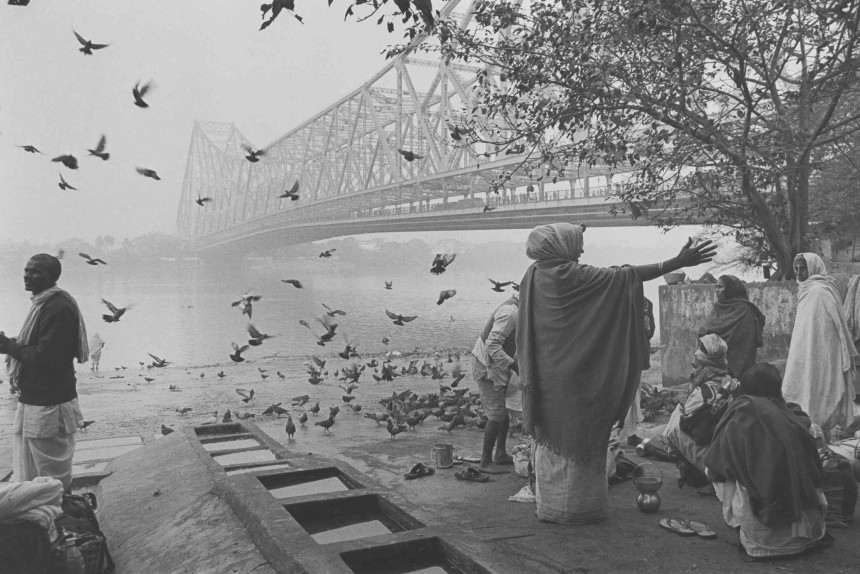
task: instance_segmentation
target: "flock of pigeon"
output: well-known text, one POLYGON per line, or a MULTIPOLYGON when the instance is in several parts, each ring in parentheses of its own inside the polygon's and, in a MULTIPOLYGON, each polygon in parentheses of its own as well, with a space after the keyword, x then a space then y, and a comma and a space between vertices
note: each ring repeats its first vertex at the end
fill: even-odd
MULTIPOLYGON (((150 105, 143 99, 153 87, 152 81, 142 85, 138 81, 132 89, 133 104, 139 108, 146 109, 150 105)), ((106 151, 107 143, 106 135, 102 134, 94 148, 87 149, 88 155, 107 162, 112 157, 110 153, 106 151)), ((106 48, 110 44, 98 44, 84 38, 77 32, 73 31, 75 36, 82 47, 78 50, 86 56, 93 56, 93 50, 100 50, 106 48)), ((50 161, 61 164, 69 170, 79 170, 79 161, 73 153, 65 153, 53 157, 50 161)), ((138 174, 157 181, 161 179, 154 169, 137 166, 136 170, 138 174)), ((62 190, 79 190, 66 180, 62 172, 60 172, 58 186, 62 190)), ((44 155, 42 151, 32 144, 17 145, 28 153, 44 155)))

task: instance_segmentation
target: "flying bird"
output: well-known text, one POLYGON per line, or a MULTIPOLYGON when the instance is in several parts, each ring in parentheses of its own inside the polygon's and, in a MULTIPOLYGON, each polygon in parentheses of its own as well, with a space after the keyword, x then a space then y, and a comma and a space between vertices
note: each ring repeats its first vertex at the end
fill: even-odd
POLYGON ((324 251, 319 254, 320 259, 321 258, 327 258, 331 257, 333 252, 337 249, 333 248, 324 251))
POLYGON ((327 315, 330 317, 334 317, 337 315, 346 315, 346 312, 336 309, 331 309, 330 307, 323 303, 322 305, 327 311, 327 315))
POLYGON ((299 324, 309 329, 310 329, 310 326, 308 322, 302 319, 300 319, 299 322, 299 324))
POLYGON ((441 305, 444 301, 451 298, 456 295, 457 291, 452 289, 447 290, 442 290, 440 293, 439 298, 436 305, 441 305))
POLYGON ((284 193, 278 196, 280 198, 289 198, 291 201, 295 201, 299 199, 298 191, 299 187, 299 182, 300 181, 296 180, 292 187, 288 190, 285 190, 284 193))
POLYGON ((169 364, 173 364, 171 362, 167 361, 156 356, 150 353, 146 353, 153 359, 152 365, 159 368, 164 367, 169 364))
POLYGON ((301 289, 303 288, 303 284, 299 280, 293 279, 282 279, 281 281, 292 285, 296 288, 301 289))
POLYGON ((254 150, 250 145, 246 144, 242 144, 242 148, 246 151, 248 155, 244 156, 248 161, 254 163, 258 162, 260 157, 265 155, 266 151, 264 150, 254 150))
POLYGON ((89 40, 84 39, 80 34, 73 30, 74 33, 77 39, 82 46, 83 47, 78 50, 82 53, 86 55, 93 55, 92 50, 97 50, 102 49, 108 46, 108 44, 96 44, 89 40))
POLYGON ((254 393, 255 395, 254 389, 247 390, 240 388, 235 388, 236 393, 243 397, 241 401, 247 404, 254 398, 254 393))
POLYGON ((398 149, 398 151, 403 157, 407 162, 412 162, 417 159, 423 159, 424 156, 416 154, 413 151, 409 150, 398 149))
POLYGON ((520 284, 512 281, 511 284, 513 290, 519 292, 520 288, 520 284))
POLYGON ((243 314, 247 314, 250 320, 253 309, 252 306, 253 302, 259 301, 262 297, 261 295, 252 295, 250 290, 248 291, 238 300, 231 303, 231 307, 238 307, 243 314))
POLYGON ((103 314, 102 316, 104 321, 110 323, 114 322, 118 322, 123 315, 127 311, 128 307, 124 308, 118 308, 110 302, 105 299, 101 299, 102 303, 106 305, 112 314, 103 314))
POLYGON ((449 265, 456 259, 456 253, 440 253, 435 255, 431 268, 431 273, 437 275, 444 273, 449 265))
POLYGON ((384 281, 385 285, 385 289, 390 290, 393 288, 393 281, 384 281))
POLYGON ((145 177, 148 177, 153 179, 159 181, 161 180, 156 171, 151 169, 146 168, 136 167, 137 172, 145 177))
POLYGON ((405 322, 410 322, 417 318, 417 316, 404 316, 399 314, 395 314, 386 309, 385 311, 388 317, 392 319, 395 325, 403 326, 405 322))
POLYGON ((200 206, 205 206, 205 203, 213 201, 211 197, 202 197, 198 196, 198 198, 194 201, 200 206))
POLYGON ((485 213, 496 209, 496 207, 487 205, 485 205, 483 209, 484 214, 485 213))
POLYGON ((235 362, 242 362, 246 360, 240 355, 249 349, 248 345, 239 346, 233 341, 232 346, 234 350, 234 353, 229 355, 231 359, 235 362))
POLYGON ((37 153, 42 154, 42 152, 34 146, 32 145, 20 145, 16 146, 19 147, 25 150, 26 152, 31 153, 37 153))
POLYGON ((262 333, 255 328, 253 324, 249 324, 247 327, 248 332, 251 337, 247 343, 252 346, 257 346, 261 345, 263 341, 267 339, 272 337, 271 335, 262 333))
POLYGON ((493 285, 492 290, 493 290, 497 292, 504 292, 503 286, 504 287, 512 283, 512 281, 503 282, 499 282, 492 279, 488 279, 493 285))
POLYGON ((143 98, 152 87, 152 82, 149 82, 140 87, 140 82, 138 82, 133 89, 134 105, 135 105, 141 108, 148 108, 149 104, 144 101, 143 98))
POLYGON ((474 133, 474 130, 472 129, 459 126, 453 126, 453 127, 449 125, 449 129, 450 133, 452 139, 456 141, 462 141, 462 136, 474 133))
POLYGON ((89 155, 93 156, 98 157, 104 161, 109 159, 110 154, 104 151, 106 144, 106 136, 102 135, 95 149, 88 149, 89 155))
POLYGON ((70 154, 65 154, 67 155, 62 155, 52 158, 52 162, 58 162, 62 164, 69 169, 78 169, 78 160, 74 156, 70 154))
POLYGON ((74 187, 69 184, 68 183, 64 178, 62 174, 60 172, 59 176, 60 178, 60 182, 58 183, 58 187, 62 190, 76 190, 78 189, 74 187))
POLYGON ((87 264, 94 266, 100 264, 106 265, 106 262, 99 258, 94 258, 87 254, 80 251, 79 256, 87 260, 87 264))

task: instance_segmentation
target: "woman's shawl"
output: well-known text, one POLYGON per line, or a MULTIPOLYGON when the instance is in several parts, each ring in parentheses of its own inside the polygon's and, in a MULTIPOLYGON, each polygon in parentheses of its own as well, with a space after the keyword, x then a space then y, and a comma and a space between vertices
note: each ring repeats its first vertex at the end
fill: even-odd
POLYGON ((567 223, 537 227, 528 238, 527 255, 537 260, 526 272, 521 282, 517 335, 517 353, 523 390, 523 424, 539 443, 564 456, 576 458, 577 445, 600 444, 607 436, 614 421, 623 421, 635 394, 648 354, 645 332, 642 281, 632 267, 599 268, 577 263, 583 238, 581 228, 567 223))
POLYGON ((847 292, 843 304, 843 313, 856 348, 858 342, 860 342, 860 276, 856 275, 852 275, 848 281, 847 292))
POLYGON ((758 348, 762 347, 765 318, 763 314, 755 304, 749 301, 746 289, 742 282, 734 276, 724 276, 720 278, 725 282, 724 300, 715 302, 711 313, 700 330, 700 334, 716 334, 726 341, 728 348, 727 357, 728 368, 734 377, 740 378, 744 371, 756 362, 758 348))
POLYGON ((806 259, 810 277, 799 284, 797 309, 783 383, 783 394, 786 401, 797 402, 813 421, 827 431, 837 425, 848 426, 853 420, 853 401, 855 394, 853 386, 853 360, 857 353, 839 301, 833 278, 826 274, 823 262, 816 254, 803 254, 806 259))
POLYGON ((747 489, 753 511, 759 520, 767 526, 789 525, 801 518, 804 510, 817 503, 817 492, 822 484, 822 468, 814 438, 781 400, 743 395, 733 402, 715 429, 713 441, 705 458, 705 464, 712 480, 716 482, 737 481, 747 489))

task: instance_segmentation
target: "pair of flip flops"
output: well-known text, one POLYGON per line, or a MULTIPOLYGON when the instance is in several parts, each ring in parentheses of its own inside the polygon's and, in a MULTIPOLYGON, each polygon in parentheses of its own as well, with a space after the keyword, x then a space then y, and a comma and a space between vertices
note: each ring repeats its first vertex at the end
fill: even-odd
POLYGON ((435 468, 426 466, 422 463, 417 463, 410 471, 404 474, 405 479, 409 480, 432 475, 435 473, 435 468))
POLYGON ((455 473, 455 478, 459 480, 484 483, 489 481, 489 476, 481 472, 476 468, 469 466, 462 470, 455 473))
POLYGON ((712 531, 705 522, 697 520, 685 520, 672 517, 664 518, 659 521, 659 525, 663 528, 681 536, 697 536, 703 539, 715 539, 717 536, 716 532, 712 531))

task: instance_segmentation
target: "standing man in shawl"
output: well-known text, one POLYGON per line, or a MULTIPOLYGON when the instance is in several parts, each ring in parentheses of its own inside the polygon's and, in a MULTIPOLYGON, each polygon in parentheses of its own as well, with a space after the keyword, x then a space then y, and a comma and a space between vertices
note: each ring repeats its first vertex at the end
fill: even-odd
POLYGON ((605 464, 610 433, 614 423, 623 421, 637 388, 649 354, 645 336, 643 282, 675 270, 711 261, 717 248, 708 241, 694 246, 691 239, 675 258, 651 265, 600 268, 578 263, 583 250, 583 227, 566 222, 535 227, 527 240, 526 255, 534 260, 521 281, 516 346, 523 391, 524 428, 536 439, 535 458, 537 513, 540 520, 571 524, 595 522, 607 518, 608 494, 605 464))
POLYGON ((837 426, 846 427, 853 421, 854 381, 855 372, 854 361, 857 354, 842 308, 834 279, 828 275, 823 261, 818 255, 811 253, 799 253, 794 260, 794 270, 799 287, 797 308, 783 383, 783 392, 786 400, 797 403, 824 432, 829 439, 829 431, 837 426))
POLYGON ((508 472, 499 465, 513 465, 513 458, 506 452, 506 441, 509 428, 509 417, 506 405, 507 388, 513 373, 519 372, 516 359, 516 331, 518 312, 518 294, 515 293, 494 311, 472 350, 473 377, 480 389, 482 407, 488 419, 484 434, 480 470, 489 474, 500 474, 508 472))
POLYGON ((699 336, 714 334, 725 340, 728 350, 726 356, 729 373, 738 380, 747 369, 757 362, 757 349, 763 346, 763 332, 765 317, 756 305, 750 301, 746 287, 740 279, 731 275, 724 275, 719 278, 716 288, 716 300, 712 311, 699 332, 699 336))
POLYGON ((11 356, 11 372, 17 377, 20 393, 14 424, 13 461, 14 481, 27 481, 42 475, 59 479, 68 490, 72 480, 72 463, 75 447, 74 433, 84 420, 78 405, 75 374, 73 362, 76 357, 79 363, 87 362, 89 355, 85 326, 76 302, 67 292, 55 285, 61 273, 61 264, 58 258, 45 254, 36 254, 25 265, 24 280, 25 290, 32 292, 32 305, 16 341, 0 333, 0 352, 11 356))

